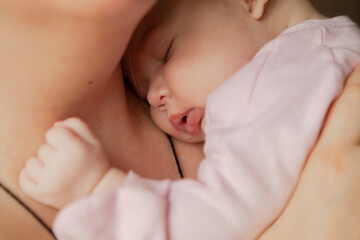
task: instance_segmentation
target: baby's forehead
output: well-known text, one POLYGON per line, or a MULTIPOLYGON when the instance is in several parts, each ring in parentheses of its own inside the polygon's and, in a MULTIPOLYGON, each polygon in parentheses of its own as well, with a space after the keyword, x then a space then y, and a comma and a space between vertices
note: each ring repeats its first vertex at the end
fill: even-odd
POLYGON ((161 24, 165 21, 169 21, 169 11, 170 11, 169 7, 171 6, 168 4, 175 1, 169 0, 160 0, 153 8, 143 19, 138 25, 134 33, 135 39, 137 35, 138 36, 145 35, 148 30, 157 26, 161 24))
MULTIPOLYGON (((135 40, 142 35, 146 34, 149 29, 154 28, 160 25, 168 24, 174 20, 182 10, 185 5, 187 13, 190 13, 191 7, 189 8, 188 4, 195 5, 199 5, 197 3, 211 1, 209 0, 159 0, 155 6, 151 9, 139 24, 136 29, 133 40, 135 40)), ((221 0, 219 1, 225 1, 221 0)))

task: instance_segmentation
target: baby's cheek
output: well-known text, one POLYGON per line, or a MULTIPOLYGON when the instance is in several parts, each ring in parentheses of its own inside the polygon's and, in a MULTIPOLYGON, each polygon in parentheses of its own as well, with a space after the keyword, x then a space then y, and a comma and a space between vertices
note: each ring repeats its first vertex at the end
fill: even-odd
POLYGON ((178 102, 185 106, 196 107, 205 107, 205 101, 207 96, 205 91, 207 83, 208 76, 204 72, 200 71, 199 65, 197 61, 185 58, 177 58, 173 57, 173 60, 169 61, 164 69, 164 76, 167 82, 168 86, 172 93, 172 96, 176 98, 178 102))

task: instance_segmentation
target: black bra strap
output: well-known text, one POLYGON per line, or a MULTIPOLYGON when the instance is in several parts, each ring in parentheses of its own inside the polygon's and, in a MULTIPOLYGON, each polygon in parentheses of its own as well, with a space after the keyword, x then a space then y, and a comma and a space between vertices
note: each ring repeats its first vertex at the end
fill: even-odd
POLYGON ((21 200, 15 195, 7 188, 0 183, 0 188, 1 188, 6 192, 15 200, 24 208, 42 225, 54 238, 55 240, 56 238, 50 227, 46 225, 46 223, 32 210, 21 200))
POLYGON ((174 156, 178 169, 179 174, 182 179, 184 178, 181 167, 179 160, 176 153, 175 147, 172 140, 171 136, 167 134, 167 136, 171 145, 174 156))

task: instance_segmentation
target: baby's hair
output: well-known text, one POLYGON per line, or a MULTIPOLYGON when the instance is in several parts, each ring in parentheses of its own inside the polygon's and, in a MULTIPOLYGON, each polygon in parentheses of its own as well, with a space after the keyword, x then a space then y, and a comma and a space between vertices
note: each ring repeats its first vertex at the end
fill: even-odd
POLYGON ((133 69, 133 65, 132 60, 129 54, 125 54, 121 62, 121 65, 124 81, 126 85, 136 92, 140 92, 141 90, 137 83, 137 81, 135 81, 135 75, 133 69))
MULTIPOLYGON (((137 82, 135 79, 135 75, 133 69, 133 65, 132 60, 129 54, 125 54, 121 62, 121 67, 122 69, 124 82, 126 86, 130 89, 137 95, 142 91, 137 82)), ((147 101, 147 99, 141 98, 141 99, 146 110, 149 110, 149 105, 147 101)))

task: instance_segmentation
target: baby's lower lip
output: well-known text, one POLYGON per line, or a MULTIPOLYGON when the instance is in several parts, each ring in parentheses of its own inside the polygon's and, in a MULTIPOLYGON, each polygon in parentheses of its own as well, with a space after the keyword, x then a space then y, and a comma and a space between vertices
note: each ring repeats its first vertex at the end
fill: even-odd
POLYGON ((201 116, 200 116, 198 111, 194 108, 188 112, 187 118, 187 122, 185 126, 186 132, 191 135, 194 135, 198 133, 200 129, 201 116))
POLYGON ((184 132, 191 135, 195 135, 199 132, 201 128, 200 125, 202 118, 201 112, 194 108, 192 108, 187 112, 179 114, 175 114, 171 115, 170 120, 170 122, 172 125, 176 130, 184 132))
POLYGON ((185 131, 185 123, 184 118, 187 117, 187 113, 182 113, 180 114, 174 114, 170 116, 170 122, 175 129, 179 131, 185 131))

